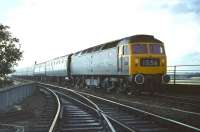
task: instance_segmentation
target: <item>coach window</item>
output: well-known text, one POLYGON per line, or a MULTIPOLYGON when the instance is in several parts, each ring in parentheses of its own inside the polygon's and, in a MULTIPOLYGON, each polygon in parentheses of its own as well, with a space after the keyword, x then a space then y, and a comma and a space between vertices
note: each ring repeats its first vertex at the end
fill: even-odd
POLYGON ((124 51, 123 52, 124 55, 128 55, 129 54, 128 45, 124 45, 123 48, 124 51))

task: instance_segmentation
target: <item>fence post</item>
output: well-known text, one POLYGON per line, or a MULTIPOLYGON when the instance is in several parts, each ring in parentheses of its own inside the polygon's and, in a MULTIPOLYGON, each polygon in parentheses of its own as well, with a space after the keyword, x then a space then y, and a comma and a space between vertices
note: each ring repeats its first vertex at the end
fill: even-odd
POLYGON ((176 66, 174 66, 174 84, 176 84, 176 66))

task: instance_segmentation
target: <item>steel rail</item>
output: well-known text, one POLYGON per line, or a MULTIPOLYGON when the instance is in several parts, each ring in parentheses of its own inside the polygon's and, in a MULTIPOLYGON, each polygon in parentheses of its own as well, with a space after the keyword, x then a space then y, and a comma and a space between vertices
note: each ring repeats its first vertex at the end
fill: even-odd
POLYGON ((82 92, 78 92, 78 93, 88 96, 101 100, 115 104, 123 107, 129 109, 142 113, 152 116, 153 117, 157 117, 155 118, 161 119, 170 123, 182 126, 188 129, 190 129, 194 131, 200 131, 200 128, 195 127, 181 122, 175 121, 175 120, 160 116, 146 111, 136 108, 126 105, 110 100, 102 98, 97 96, 82 92))
POLYGON ((57 94, 52 90, 48 88, 43 86, 38 86, 46 89, 49 91, 53 94, 56 99, 58 106, 57 110, 51 125, 49 131, 49 132, 53 132, 54 129, 56 125, 56 123, 58 119, 60 113, 61 105, 60 100, 57 94))
MULTIPOLYGON (((136 130, 134 130, 128 126, 115 119, 110 116, 104 113, 106 112, 103 111, 94 103, 94 105, 98 107, 99 111, 105 116, 106 119, 110 119, 108 121, 110 122, 111 120, 113 124, 114 123, 115 126, 118 127, 123 128, 123 130, 126 130, 128 132, 136 132, 136 130)), ((61 87, 62 89, 71 91, 76 93, 77 94, 81 95, 84 99, 86 97, 82 95, 78 93, 77 93, 73 90, 61 87)), ((87 106, 88 107, 89 107, 94 110, 97 111, 98 111, 96 108, 91 107, 87 105, 87 106)), ((83 104, 84 105, 86 105, 86 104, 83 103, 78 100, 74 99, 75 100, 83 104)), ((68 96, 62 93, 58 92, 59 93, 65 95, 63 96, 68 96)), ((89 100, 92 102, 93 103, 93 101, 89 100)), ((87 97, 86 99, 88 99, 87 97)))
POLYGON ((96 104, 87 98, 80 94, 76 93, 77 94, 84 98, 94 105, 94 106, 98 107, 96 108, 92 107, 82 102, 67 95, 58 91, 53 90, 55 91, 55 92, 67 97, 68 97, 84 105, 89 108, 95 110, 93 111, 97 111, 101 116, 102 114, 102 116, 105 120, 109 126, 111 130, 111 132, 116 132, 116 131, 110 122, 107 118, 107 117, 100 109, 96 104))
POLYGON ((113 101, 106 99, 93 95, 87 93, 81 92, 74 90, 59 86, 51 85, 52 84, 38 83, 41 84, 49 86, 55 87, 66 90, 74 92, 88 96, 99 99, 100 100, 104 100, 104 101, 112 103, 126 108, 129 109, 145 114, 149 115, 155 118, 165 121, 174 125, 178 125, 183 127, 187 129, 189 129, 195 131, 200 131, 200 128, 195 127, 181 122, 175 120, 160 116, 156 114, 151 113, 140 109, 136 108, 130 106, 115 102, 116 101, 113 101))
MULTIPOLYGON (((115 128, 113 127, 111 123, 107 117, 100 109, 94 102, 84 96, 80 94, 76 91, 62 87, 49 84, 41 83, 37 83, 39 84, 47 86, 54 87, 70 91, 71 92, 84 99, 85 100, 87 100, 91 105, 92 103, 93 108, 92 106, 93 110, 97 110, 97 112, 101 115, 108 125, 111 131, 112 132, 116 132, 115 128)), ((58 92, 57 90, 56 92, 58 92)), ((60 94, 62 94, 61 92, 60 94)))
POLYGON ((104 115, 107 117, 112 121, 116 123, 126 129, 131 132, 136 132, 136 131, 127 126, 115 119, 114 119, 110 116, 106 114, 104 115))

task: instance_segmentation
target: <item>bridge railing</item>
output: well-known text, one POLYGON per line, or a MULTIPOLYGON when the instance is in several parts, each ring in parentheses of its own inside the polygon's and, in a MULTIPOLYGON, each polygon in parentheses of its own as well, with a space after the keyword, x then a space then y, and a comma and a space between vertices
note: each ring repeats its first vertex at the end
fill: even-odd
POLYGON ((189 84, 200 85, 200 65, 175 65, 173 66, 168 66, 167 69, 167 74, 170 75, 171 79, 170 83, 173 84, 189 84))
POLYGON ((0 91, 0 111, 7 111, 15 104, 17 104, 21 102, 27 97, 33 94, 33 93, 35 89, 33 85, 34 84, 23 84, 21 85, 8 87, 6 88, 1 88, 0 91))

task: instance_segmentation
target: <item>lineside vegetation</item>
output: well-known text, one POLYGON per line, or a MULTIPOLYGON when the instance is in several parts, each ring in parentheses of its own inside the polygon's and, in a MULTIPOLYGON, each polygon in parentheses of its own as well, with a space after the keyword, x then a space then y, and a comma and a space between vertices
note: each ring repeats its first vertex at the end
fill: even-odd
POLYGON ((15 72, 14 71, 13 67, 17 65, 17 62, 21 60, 22 56, 22 54, 21 47, 19 43, 19 39, 13 36, 9 30, 10 27, 8 26, 6 26, 0 23, 0 87, 9 80, 7 80, 7 75, 13 72, 15 72))

